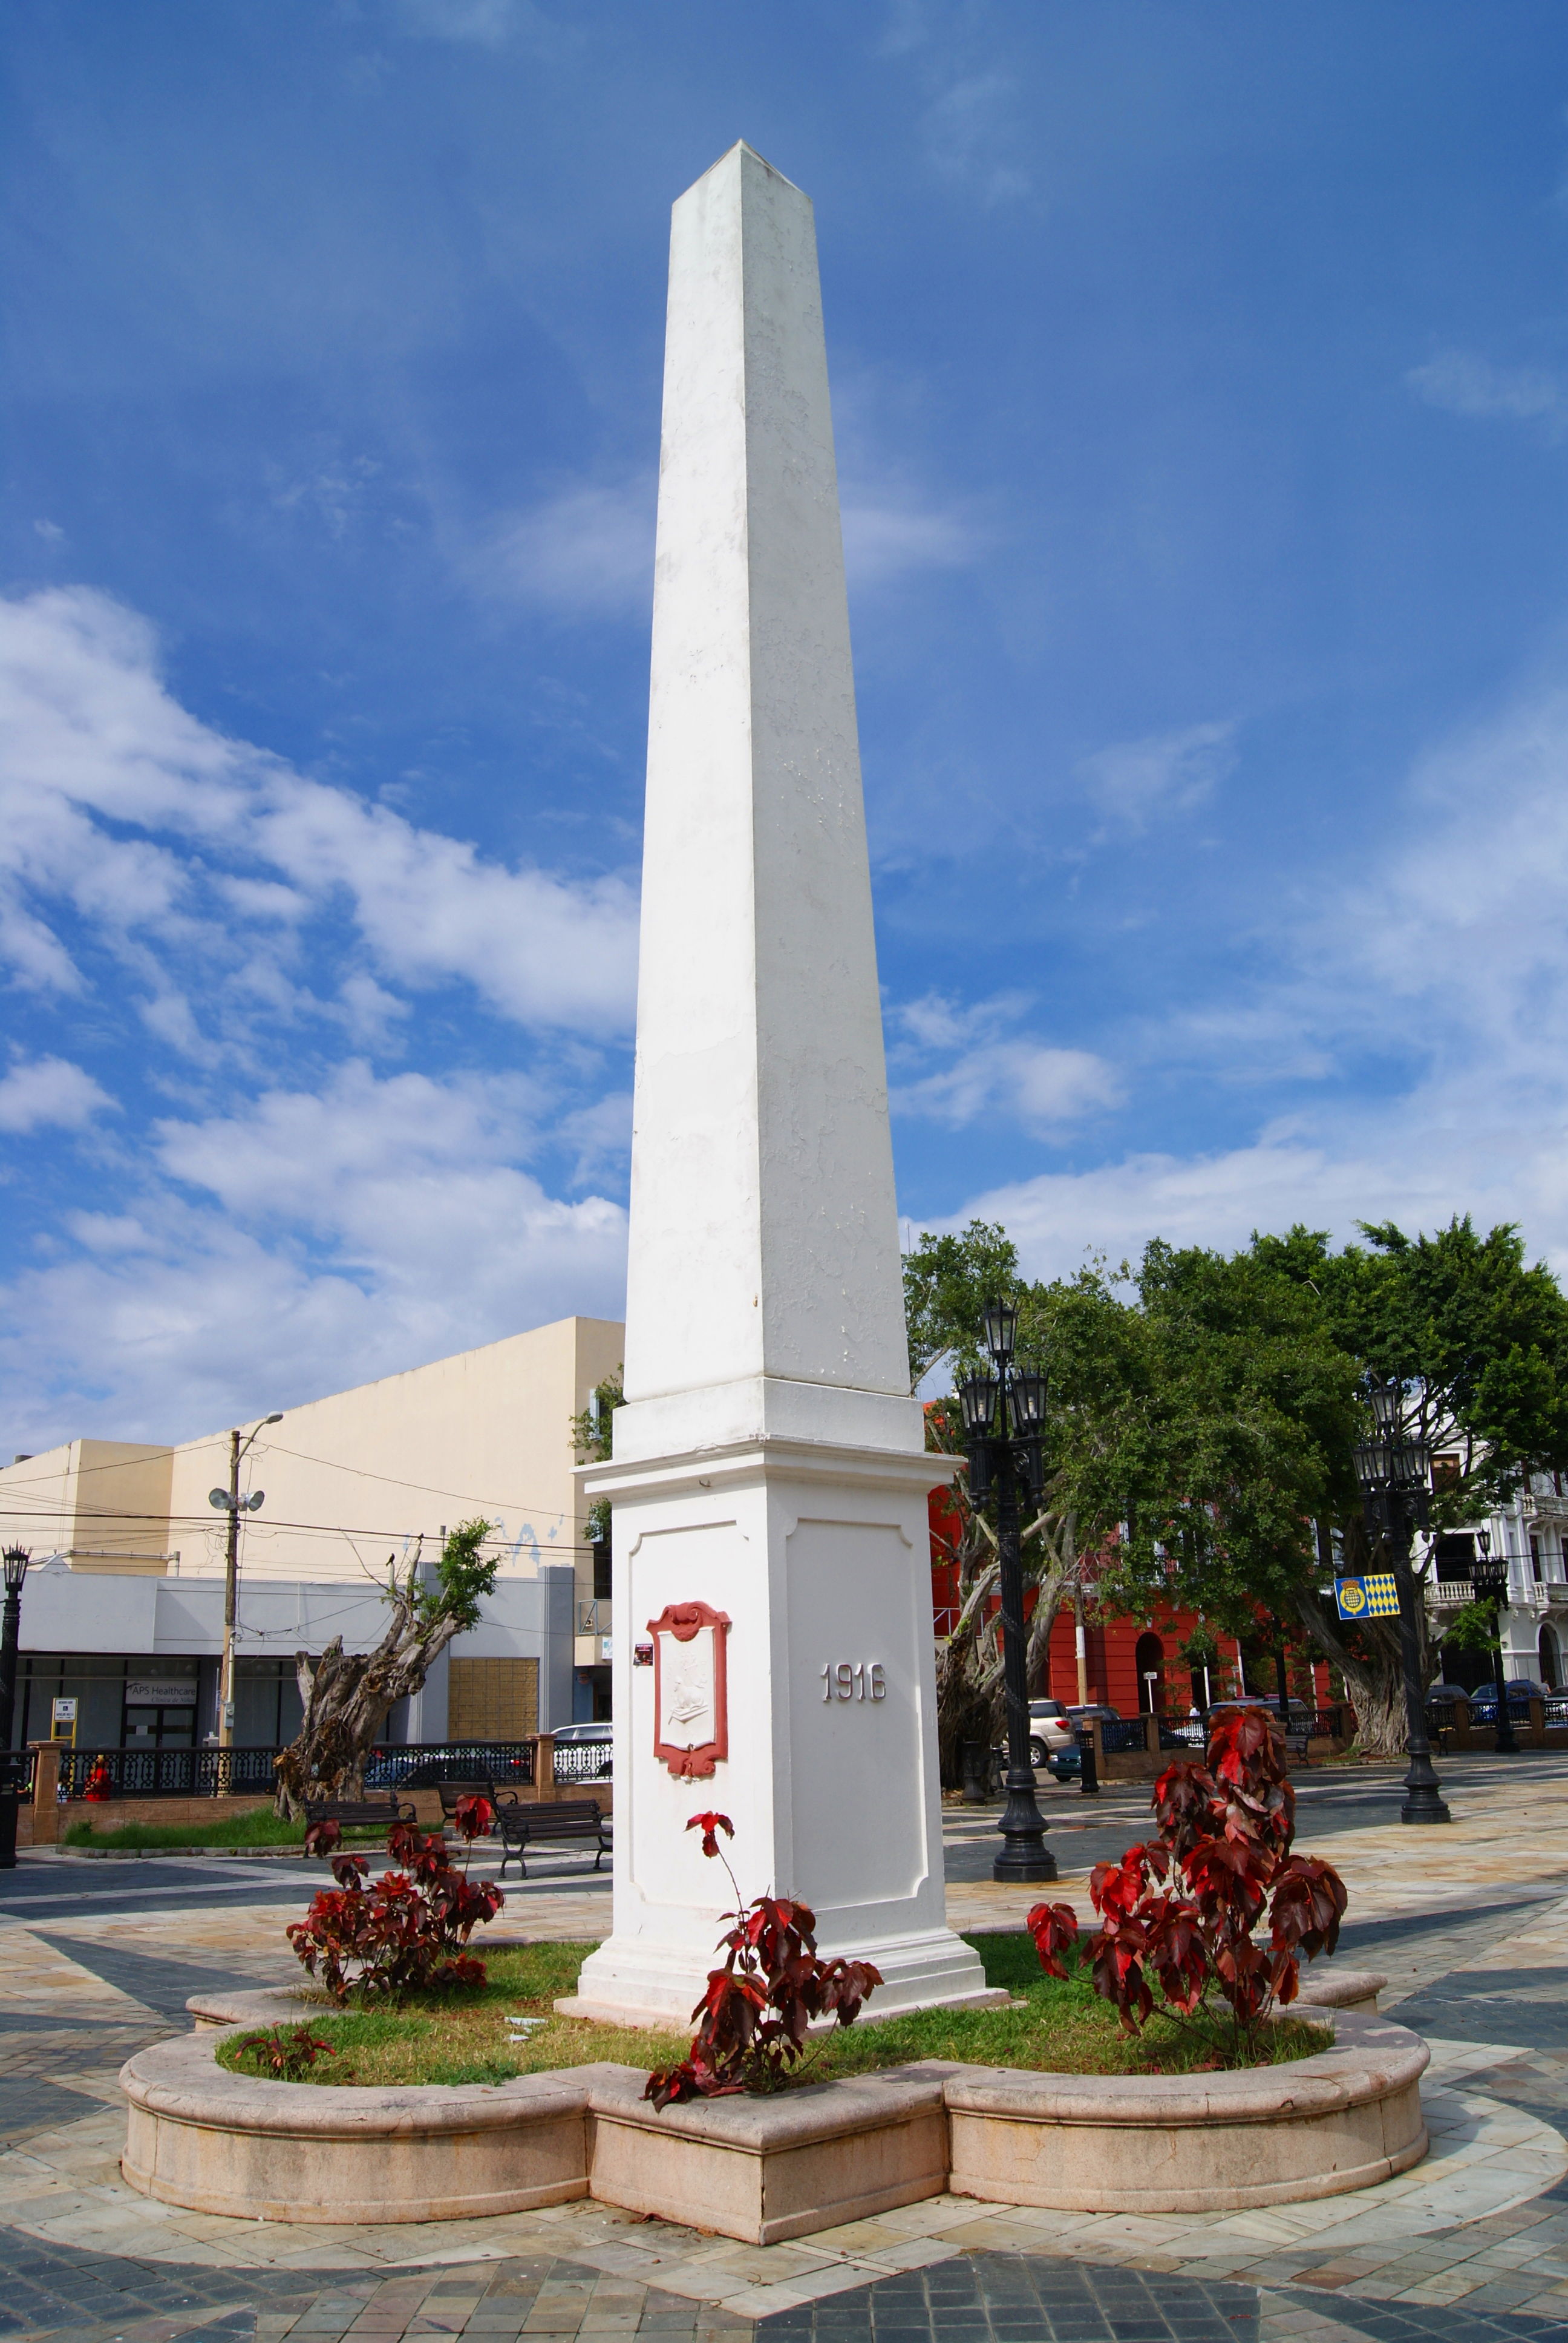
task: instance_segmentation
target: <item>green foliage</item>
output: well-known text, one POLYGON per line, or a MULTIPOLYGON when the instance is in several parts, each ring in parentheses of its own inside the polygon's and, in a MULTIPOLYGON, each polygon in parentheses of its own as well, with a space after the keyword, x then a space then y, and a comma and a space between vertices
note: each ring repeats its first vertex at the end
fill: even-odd
POLYGON ((419 1616, 427 1623, 454 1619, 461 1631, 473 1627, 479 1619, 481 1600, 494 1589, 500 1559, 499 1553, 486 1554, 483 1545, 496 1525, 485 1519, 478 1518, 458 1525, 447 1534, 437 1566, 434 1583, 421 1584, 417 1599, 419 1616))
POLYGON ((1295 1226, 1284 1239, 1253 1237, 1252 1256, 1312 1294, 1332 1339, 1367 1373, 1406 1380, 1422 1436, 1457 1460, 1457 1477, 1438 1494, 1433 1518, 1439 1524, 1471 1520, 1482 1506, 1507 1501, 1528 1472, 1568 1465, 1568 1303, 1545 1264, 1527 1264, 1518 1228, 1504 1223, 1480 1236, 1466 1214, 1432 1236, 1410 1237, 1392 1223, 1360 1224, 1367 1243, 1332 1252, 1327 1236, 1295 1226))
MULTIPOLYGON (((587 1407, 570 1419, 570 1437, 579 1462, 604 1462, 612 1456, 613 1412, 624 1403, 623 1370, 618 1369, 596 1386, 593 1396, 597 1406, 587 1407)), ((586 1540, 596 1543, 609 1535, 611 1510, 609 1500, 601 1498, 593 1503, 583 1534, 586 1540)))
POLYGON ((950 1361, 959 1374, 976 1360, 984 1302, 998 1295, 1024 1302, 1030 1291, 1019 1276, 1017 1249, 1000 1226, 971 1221, 960 1236, 922 1234, 918 1247, 904 1259, 904 1291, 912 1388, 934 1367, 950 1361))
POLYGON ((1490 1603, 1473 1602, 1464 1605, 1454 1616, 1443 1631, 1443 1644, 1465 1650, 1497 1652, 1501 1647, 1496 1621, 1496 1606, 1490 1603))
POLYGON ((624 1403, 623 1371, 618 1369, 596 1386, 593 1396, 598 1404, 597 1423, 593 1406, 587 1407, 570 1418, 571 1443, 580 1462, 608 1462, 612 1453, 612 1423, 614 1411, 624 1403))

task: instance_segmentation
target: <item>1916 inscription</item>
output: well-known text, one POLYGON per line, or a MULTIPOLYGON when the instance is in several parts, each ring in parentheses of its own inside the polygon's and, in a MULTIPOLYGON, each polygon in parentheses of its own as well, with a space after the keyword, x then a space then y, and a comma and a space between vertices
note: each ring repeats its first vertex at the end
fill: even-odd
POLYGON ((824 1686, 823 1702, 855 1700, 879 1702, 888 1695, 885 1668, 883 1663, 851 1663, 846 1660, 825 1665, 821 1671, 824 1686))

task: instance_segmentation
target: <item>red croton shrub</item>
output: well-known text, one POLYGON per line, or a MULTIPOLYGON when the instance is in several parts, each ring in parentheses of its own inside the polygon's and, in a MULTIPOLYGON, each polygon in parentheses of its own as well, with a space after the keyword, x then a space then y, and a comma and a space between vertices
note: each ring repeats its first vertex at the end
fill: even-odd
MULTIPOLYGON (((1334 1951, 1348 1896, 1341 1876, 1322 1859, 1292 1854, 1295 1793, 1285 1773, 1282 1742, 1262 1709, 1248 1708, 1224 1715, 1210 1734, 1207 1765, 1176 1762, 1156 1782, 1152 1802, 1160 1836, 1129 1847, 1118 1863, 1101 1863, 1091 1874, 1091 1895, 1101 1926, 1084 1946, 1097 1991, 1116 2006, 1123 2030, 1135 2034, 1153 2011, 1155 1985, 1170 2007, 1184 2016, 1212 2006, 1215 1993, 1228 2005, 1239 2049, 1275 2004, 1289 2004, 1298 1994, 1300 1958, 1334 1951), (1254 1933, 1266 1918, 1266 1945, 1254 1933)), ((1080 1936, 1072 1907, 1040 1904, 1026 1918, 1043 1967, 1051 1976, 1066 1975, 1060 1956, 1080 1936)))
MULTIPOLYGON (((387 1853, 401 1870, 389 1870, 367 1887, 366 1858, 340 1852, 341 1832, 336 1822, 323 1822, 307 1832, 307 1853, 330 1856, 337 1888, 317 1893, 304 1921, 291 1924, 286 1931, 298 1959, 340 2004, 354 1991, 365 2000, 396 1998, 420 1989, 478 1988, 487 1981, 484 1962, 462 1951, 475 1926, 492 1917, 506 1900, 498 1886, 473 1883, 450 1860, 440 1835, 424 1835, 414 1825, 398 1824, 388 1834, 387 1853)), ((460 1801, 457 1825, 467 1841, 487 1829, 494 1815, 487 1800, 479 1797, 460 1801)))
POLYGON ((722 1916, 736 1923, 719 1939, 725 1964, 709 1973, 706 1992, 691 2015, 698 2026, 688 2056, 672 2068, 650 2073, 644 2095, 658 2107, 696 2097, 777 2090, 802 2057, 810 2022, 831 2015, 841 2026, 852 2023, 870 1993, 883 1979, 871 1964, 817 1957, 813 1911, 799 1901, 761 1896, 745 1906, 717 1834, 735 1835, 728 1816, 709 1811, 690 1817, 687 1828, 702 1830, 702 1854, 723 1860, 739 1908, 722 1916))

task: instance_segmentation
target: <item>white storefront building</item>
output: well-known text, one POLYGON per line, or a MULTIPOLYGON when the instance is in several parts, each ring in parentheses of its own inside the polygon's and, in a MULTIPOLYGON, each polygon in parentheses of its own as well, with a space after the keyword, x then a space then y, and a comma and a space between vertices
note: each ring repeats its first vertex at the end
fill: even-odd
MULTIPOLYGON (((1568 1487, 1562 1474, 1535 1474, 1509 1503, 1478 1521, 1473 1528, 1439 1534, 1426 1585, 1437 1635, 1472 1595, 1470 1574, 1483 1530, 1490 1536, 1492 1557, 1506 1556, 1509 1567, 1509 1600, 1503 1618, 1502 1639, 1506 1680, 1531 1680, 1551 1690, 1568 1688, 1568 1487)), ((1490 1652, 1461 1653, 1448 1646, 1443 1653, 1443 1680, 1474 1685, 1492 1682, 1494 1662, 1490 1652)))
MULTIPOLYGON (((350 1651, 372 1648, 387 1624, 379 1592, 391 1554, 405 1567, 417 1546, 433 1561, 446 1529, 481 1515, 493 1523, 499 1574, 477 1626, 448 1645, 420 1694, 393 1711, 387 1737, 400 1742, 516 1738, 607 1711, 612 1626, 607 1582, 586 1535, 588 1508, 575 1478, 570 1422, 623 1357, 619 1322, 573 1317, 285 1411, 245 1452, 241 1494, 264 1492, 260 1507, 243 1515, 236 1634, 236 1744, 255 1746, 286 1743, 298 1725, 295 1652, 317 1653, 338 1634, 350 1651)), ((77 1746, 189 1747, 215 1733, 224 1617, 226 1518, 208 1499, 230 1479, 228 1427, 166 1446, 85 1437, 0 1468, 0 1542, 32 1549, 22 1607, 15 1741, 47 1737, 55 1698, 75 1700, 77 1746)))

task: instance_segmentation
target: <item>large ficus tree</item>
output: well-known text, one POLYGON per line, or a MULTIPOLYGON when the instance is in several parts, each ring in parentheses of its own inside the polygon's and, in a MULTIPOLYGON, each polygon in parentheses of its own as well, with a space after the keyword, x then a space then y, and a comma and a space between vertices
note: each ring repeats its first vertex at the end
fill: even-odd
MULTIPOLYGON (((1431 1508, 1434 1531, 1464 1525, 1514 1495, 1532 1472, 1560 1471, 1568 1462, 1568 1303, 1546 1266, 1528 1263, 1518 1228, 1502 1223, 1482 1236, 1466 1214, 1430 1236, 1408 1236, 1392 1223, 1362 1224, 1362 1242, 1334 1251, 1326 1236, 1296 1225, 1284 1238, 1254 1237, 1250 1254, 1259 1266, 1309 1296, 1324 1332, 1363 1377, 1395 1377, 1405 1383, 1410 1422, 1442 1461, 1431 1508)), ((1356 1704, 1364 1745, 1391 1752, 1403 1748, 1404 1734, 1396 1622, 1345 1626, 1327 1594, 1327 1564, 1336 1542, 1347 1566, 1379 1567, 1388 1556, 1370 1546, 1352 1485, 1337 1506, 1319 1513, 1314 1525, 1319 1569, 1303 1573, 1294 1591, 1295 1610, 1311 1636, 1341 1667, 1356 1704)), ((1418 1613, 1425 1681, 1433 1674, 1424 1603, 1418 1613)), ((1418 1577, 1431 1575, 1431 1560, 1418 1559, 1418 1577)))
MULTIPOLYGON (((1027 1666, 1031 1690, 1044 1687, 1050 1632, 1063 1602, 1080 1603, 1127 1500, 1113 1453, 1119 1424, 1141 1413, 1146 1379, 1138 1323, 1101 1264, 1057 1284, 1029 1283, 1019 1275, 1016 1249, 1000 1227, 976 1222, 959 1235, 926 1236, 905 1262, 906 1300, 912 1367, 917 1382, 942 1368, 959 1381, 977 1363, 982 1306, 994 1294, 1005 1295, 1019 1306, 1019 1356, 1048 1359, 1053 1379, 1042 1503, 1026 1510, 1020 1542, 1025 1583, 1036 1594, 1030 1620, 1027 1666)), ((960 1469, 937 1533, 937 1549, 958 1566, 958 1615, 937 1653, 939 1748, 944 1779, 957 1778, 959 1744, 965 1739, 994 1740, 1002 1726, 1002 1657, 993 1600, 1000 1592, 994 1505, 970 1506, 966 1473, 960 1469)), ((928 1443, 941 1453, 962 1453, 961 1419, 956 1400, 945 1397, 928 1407, 928 1443)))
MULTIPOLYGON (((1549 1270, 1527 1264, 1517 1230, 1502 1226, 1483 1237, 1458 1218, 1433 1236, 1410 1238, 1391 1225, 1363 1227, 1363 1242, 1334 1251, 1327 1236, 1296 1228, 1231 1254, 1151 1242, 1135 1272, 1095 1263, 1066 1282, 1028 1284, 1003 1229, 976 1222, 961 1236, 927 1237, 905 1264, 911 1356, 918 1374, 945 1363, 960 1377, 974 1361, 981 1304, 991 1292, 1007 1292, 1020 1306, 1020 1353, 1040 1355, 1050 1373, 1045 1503, 1024 1530, 1024 1573, 1039 1588, 1030 1630, 1031 1682, 1040 1682, 1051 1622, 1064 1596, 1091 1584, 1101 1607, 1143 1615, 1164 1600, 1246 1639, 1303 1640, 1338 1664, 1355 1704, 1363 1746, 1391 1755, 1404 1746, 1397 1622, 1340 1623, 1330 1593, 1333 1570, 1387 1560, 1369 1547, 1352 1462, 1372 1376, 1399 1375, 1422 1437, 1452 1462, 1434 1497, 1433 1527, 1459 1525, 1515 1492, 1526 1473, 1568 1464, 1568 1306, 1549 1270)), ((960 1734, 994 1734, 1000 1720, 1000 1659, 988 1603, 997 1585, 994 1527, 968 1505, 961 1474, 955 1490, 950 1544, 960 1574, 960 1620, 938 1654, 944 1771, 960 1734)), ((955 1405, 930 1411, 932 1444, 960 1446, 955 1405)))
POLYGON ((494 1586, 500 1556, 484 1546, 494 1524, 481 1518, 460 1525, 447 1535, 433 1571, 423 1570, 419 1545, 403 1566, 389 1555, 384 1594, 388 1614, 385 1633, 368 1654, 346 1654, 341 1636, 334 1637, 317 1658, 302 1650, 295 1659, 304 1713, 299 1735, 276 1760, 276 1812, 293 1819, 302 1815, 307 1801, 361 1797, 365 1771, 382 1725, 395 1703, 422 1688, 433 1661, 455 1635, 477 1624, 482 1599, 494 1586))

